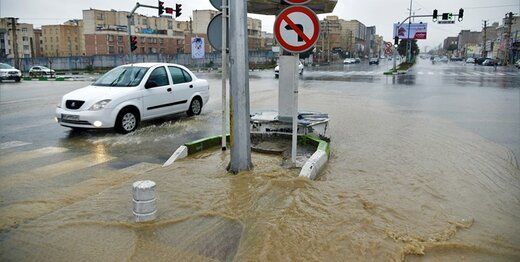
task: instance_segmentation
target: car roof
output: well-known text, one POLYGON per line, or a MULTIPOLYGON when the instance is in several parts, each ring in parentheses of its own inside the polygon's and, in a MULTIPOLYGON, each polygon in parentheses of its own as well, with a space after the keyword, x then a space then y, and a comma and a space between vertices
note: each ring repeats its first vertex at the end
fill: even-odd
POLYGON ((186 67, 178 64, 168 63, 136 63, 132 64, 127 64, 122 66, 127 66, 144 67, 149 68, 157 66, 176 66, 185 68, 186 67))

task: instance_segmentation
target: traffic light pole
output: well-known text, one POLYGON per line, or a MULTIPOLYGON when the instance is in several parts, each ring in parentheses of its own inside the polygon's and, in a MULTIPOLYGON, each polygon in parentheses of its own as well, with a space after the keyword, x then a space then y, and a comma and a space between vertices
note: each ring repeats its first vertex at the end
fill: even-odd
POLYGON ((228 34, 227 30, 228 26, 227 27, 228 17, 228 5, 227 0, 222 0, 222 29, 223 27, 222 34, 222 133, 221 144, 223 152, 227 149, 227 145, 226 141, 227 137, 227 118, 228 114, 227 99, 227 81, 228 73, 227 75, 228 69, 228 59, 227 55, 228 51, 227 34, 228 34))
POLYGON ((142 7, 155 9, 159 9, 157 6, 143 5, 138 2, 137 2, 134 8, 132 9, 127 17, 128 21, 128 26, 127 30, 128 34, 128 45, 129 57, 130 63, 134 63, 134 59, 131 45, 132 45, 131 41, 132 31, 131 33, 131 28, 133 17, 134 14, 139 7, 142 7))

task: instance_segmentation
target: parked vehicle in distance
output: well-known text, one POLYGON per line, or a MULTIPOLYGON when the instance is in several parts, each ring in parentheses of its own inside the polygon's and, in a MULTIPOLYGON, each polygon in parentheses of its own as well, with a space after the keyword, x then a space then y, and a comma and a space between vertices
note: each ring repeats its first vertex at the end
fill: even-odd
POLYGON ((148 120, 186 111, 189 116, 199 115, 203 107, 209 100, 209 85, 207 81, 196 77, 190 70, 183 66, 175 64, 157 63, 139 63, 137 64, 119 66, 106 73, 95 82, 87 87, 76 90, 64 95, 56 110, 55 119, 60 125, 76 129, 97 129, 114 128, 117 132, 126 133, 135 131, 141 121, 148 120))
POLYGON ((29 72, 29 76, 34 77, 46 76, 53 77, 55 76, 55 70, 50 69, 44 66, 34 66, 30 68, 29 72))
POLYGON ((441 57, 439 61, 444 63, 448 63, 449 61, 448 57, 444 56, 442 57, 441 57))
POLYGON ((355 63, 358 64, 356 63, 361 63, 361 59, 359 58, 355 58, 355 63))
POLYGON ((16 82, 20 82, 22 76, 21 71, 9 65, 4 63, 0 63, 0 82, 7 80, 13 80, 16 82))
POLYGON ((346 58, 343 62, 343 64, 354 64, 356 63, 356 59, 352 58, 346 58))
POLYGON ((480 57, 481 58, 476 58, 475 60, 475 64, 482 65, 482 63, 488 58, 484 58, 480 57))
MULTIPOLYGON (((300 60, 298 66, 298 71, 299 75, 303 75, 304 70, 304 66, 301 62, 300 60)), ((280 68, 278 64, 275 68, 275 78, 279 78, 279 68, 280 68)))
POLYGON ((482 65, 485 66, 494 66, 498 65, 497 61, 493 59, 489 58, 487 58, 483 63, 482 61, 482 65))
POLYGON ((377 58, 371 58, 369 61, 369 65, 376 64, 374 65, 379 65, 379 59, 377 58))
POLYGON ((475 59, 473 58, 467 58, 465 62, 468 63, 474 64, 475 63, 475 59))
POLYGON ((520 59, 516 61, 515 66, 516 68, 520 69, 520 59))
POLYGON ((450 59, 450 61, 463 61, 463 58, 462 57, 458 57, 452 56, 450 59))

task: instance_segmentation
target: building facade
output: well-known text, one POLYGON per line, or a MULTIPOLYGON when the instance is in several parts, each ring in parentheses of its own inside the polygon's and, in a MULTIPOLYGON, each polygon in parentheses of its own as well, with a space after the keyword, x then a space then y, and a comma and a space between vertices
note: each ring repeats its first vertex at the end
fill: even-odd
MULTIPOLYGON (((104 10, 89 9, 83 11, 83 24, 85 47, 85 55, 102 55, 125 54, 129 54, 128 18, 129 12, 112 10, 108 11, 104 10)), ((132 19, 131 30, 132 35, 138 38, 138 48, 132 53, 137 54, 152 54, 159 53, 168 55, 171 54, 176 54, 184 42, 184 33, 176 28, 174 19, 170 17, 149 17, 138 14, 134 14, 132 19)))
POLYGON ((84 55, 82 48, 82 36, 80 26, 71 24, 64 24, 60 25, 43 25, 41 29, 42 37, 43 55, 47 57, 56 57, 75 56, 79 56, 84 55))
POLYGON ((30 58, 35 56, 34 30, 32 24, 22 23, 18 23, 18 18, 0 18, 0 57, 9 58, 15 58, 15 48, 16 46, 18 57, 21 58, 30 58), (14 32, 13 29, 13 24, 14 26, 14 32))

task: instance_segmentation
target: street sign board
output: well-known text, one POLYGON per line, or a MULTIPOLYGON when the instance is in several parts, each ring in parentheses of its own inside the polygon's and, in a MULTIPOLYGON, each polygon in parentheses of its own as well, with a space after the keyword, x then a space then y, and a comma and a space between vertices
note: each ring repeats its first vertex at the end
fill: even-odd
MULTIPOLYGON (((223 15, 222 14, 218 14, 211 20, 208 26, 207 31, 207 35, 209 43, 215 50, 221 51, 222 49, 222 19, 223 15)), ((229 48, 229 33, 225 35, 227 35, 227 44, 226 48, 229 48)), ((227 31, 229 32, 229 22, 227 31)))
POLYGON ((214 8, 220 11, 222 11, 222 0, 210 0, 210 2, 214 8))
POLYGON ((283 0, 287 3, 293 5, 301 5, 306 4, 311 1, 309 0, 283 0))
POLYGON ((302 6, 292 6, 283 10, 276 18, 274 26, 274 34, 277 41, 284 50, 294 53, 302 53, 312 48, 316 43, 319 37, 320 29, 319 20, 316 14, 309 8, 302 6))
POLYGON ((453 24, 456 22, 454 20, 450 21, 449 20, 447 21, 441 20, 437 22, 439 23, 437 24, 453 24))
POLYGON ((397 35, 400 39, 406 39, 410 38, 411 39, 422 40, 427 39, 427 23, 412 23, 408 24, 406 23, 404 24, 394 24, 394 39, 397 35), (410 32, 407 31, 409 30, 410 32))
POLYGON ((205 55, 205 47, 204 38, 200 37, 193 37, 191 40, 191 44, 192 58, 195 59, 203 59, 205 55))

